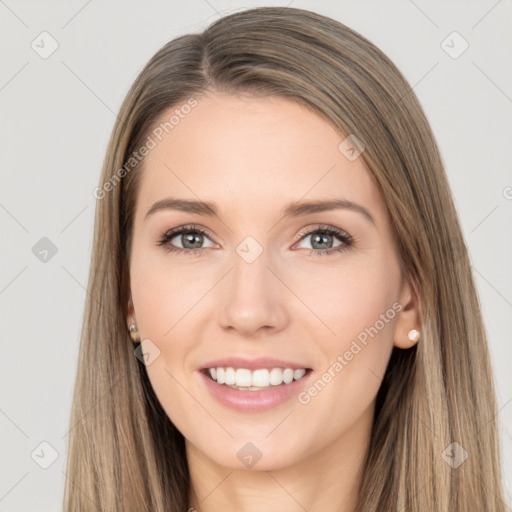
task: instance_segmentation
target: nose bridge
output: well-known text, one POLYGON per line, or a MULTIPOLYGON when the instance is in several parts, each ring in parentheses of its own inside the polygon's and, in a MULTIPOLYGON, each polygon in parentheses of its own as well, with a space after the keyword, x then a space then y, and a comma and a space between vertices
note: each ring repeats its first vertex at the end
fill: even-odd
POLYGON ((233 256, 233 267, 232 277, 234 290, 243 294, 248 291, 254 294, 259 294, 265 291, 265 287, 269 287, 268 278, 270 272, 267 267, 270 263, 267 250, 266 252, 261 245, 256 246, 254 242, 248 241, 243 241, 235 250, 236 255, 233 256))

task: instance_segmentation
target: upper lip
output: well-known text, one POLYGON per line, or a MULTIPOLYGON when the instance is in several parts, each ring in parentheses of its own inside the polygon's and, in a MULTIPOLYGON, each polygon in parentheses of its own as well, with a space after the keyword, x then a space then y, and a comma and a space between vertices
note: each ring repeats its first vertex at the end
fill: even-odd
POLYGON ((246 369, 253 370, 265 368, 280 368, 303 369, 310 369, 306 364, 299 363, 268 357, 262 357, 250 359, 235 357, 226 357, 228 358, 217 359, 204 364, 198 370, 203 370, 211 368, 222 367, 244 368, 246 369))

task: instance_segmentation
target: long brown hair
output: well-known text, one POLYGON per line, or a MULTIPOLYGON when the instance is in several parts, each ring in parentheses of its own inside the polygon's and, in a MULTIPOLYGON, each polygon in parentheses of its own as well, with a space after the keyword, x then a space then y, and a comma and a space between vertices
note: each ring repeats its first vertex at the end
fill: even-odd
POLYGON ((92 257, 72 413, 64 504, 65 510, 187 511, 190 487, 184 439, 166 415, 153 392, 143 364, 137 359, 126 327, 131 237, 137 190, 145 160, 133 161, 135 152, 147 142, 162 114, 170 108, 192 102, 207 90, 287 98, 313 109, 339 130, 340 140, 351 133, 366 145, 362 154, 386 202, 401 265, 421 295, 421 340, 413 350, 394 350, 377 398, 373 429, 363 468, 358 511, 503 511, 495 396, 483 320, 466 247, 437 144, 416 95, 393 63, 367 39, 333 19, 301 9, 264 7, 242 11, 219 19, 201 33, 181 36, 169 42, 151 58, 127 94, 112 133, 96 195, 97 201, 92 257), (454 452, 469 455, 461 464, 449 464, 454 452))

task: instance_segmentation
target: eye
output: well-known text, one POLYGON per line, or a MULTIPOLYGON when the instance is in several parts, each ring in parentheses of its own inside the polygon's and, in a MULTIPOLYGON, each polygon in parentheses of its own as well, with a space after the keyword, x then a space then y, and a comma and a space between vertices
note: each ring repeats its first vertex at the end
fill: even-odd
MULTIPOLYGON (((195 225, 179 226, 163 234, 158 242, 158 246, 164 246, 168 251, 189 256, 198 256, 206 249, 215 245, 211 241, 207 232, 203 229, 195 225), (203 247, 205 240, 210 240, 210 245, 203 247)), ((339 253, 348 249, 355 243, 353 237, 344 231, 336 227, 327 225, 328 226, 319 226, 314 229, 301 234, 299 242, 305 240, 310 236, 313 248, 308 250, 308 254, 313 256, 328 255, 339 253), (335 246, 336 238, 339 243, 335 246)))
MULTIPOLYGON (((206 231, 194 225, 189 226, 181 226, 164 233, 158 243, 158 245, 165 247, 168 251, 190 255, 197 255, 207 248, 202 246, 206 237, 209 239, 206 231), (181 246, 177 246, 172 243, 175 238, 181 246)), ((213 243, 209 246, 212 247, 213 243)))
POLYGON ((309 250, 309 254, 314 256, 329 255, 335 253, 339 253, 348 249, 353 245, 354 241, 353 237, 344 231, 333 226, 320 226, 315 229, 302 234, 300 241, 306 240, 309 236, 310 237, 313 248, 309 250), (335 239, 338 239, 339 243, 335 245, 335 239))

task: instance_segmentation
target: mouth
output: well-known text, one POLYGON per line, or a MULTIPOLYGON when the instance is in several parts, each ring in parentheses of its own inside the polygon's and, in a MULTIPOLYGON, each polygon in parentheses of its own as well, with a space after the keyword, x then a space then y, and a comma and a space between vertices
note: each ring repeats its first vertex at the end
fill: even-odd
POLYGON ((282 368, 278 367, 268 368, 260 368, 252 370, 245 368, 223 367, 213 367, 200 370, 208 379, 229 388, 241 391, 259 391, 277 388, 283 386, 287 386, 302 379, 313 371, 311 368, 282 368))
POLYGON ((293 368, 282 368, 276 367, 270 368, 258 367, 254 365, 251 370, 244 368, 236 368, 232 366, 221 367, 219 366, 203 368, 198 371, 211 397, 223 406, 241 413, 259 413, 272 409, 288 402, 299 395, 306 387, 310 386, 315 372, 310 368, 300 368, 300 364, 293 368))

